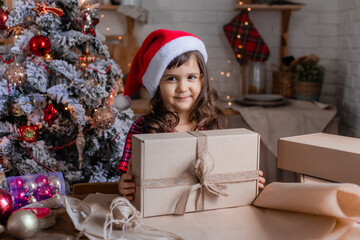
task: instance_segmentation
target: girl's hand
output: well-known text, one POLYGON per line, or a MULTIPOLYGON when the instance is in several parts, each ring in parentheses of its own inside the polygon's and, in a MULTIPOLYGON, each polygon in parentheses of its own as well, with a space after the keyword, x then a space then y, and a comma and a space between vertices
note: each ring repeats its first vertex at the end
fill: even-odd
POLYGON ((133 180, 133 176, 129 173, 125 173, 121 175, 121 176, 118 183, 118 188, 121 195, 130 201, 132 201, 134 198, 135 188, 135 184, 133 180))
POLYGON ((259 189, 260 190, 264 189, 264 185, 266 181, 264 177, 262 177, 263 175, 263 173, 260 169, 259 172, 259 187, 258 185, 259 189))

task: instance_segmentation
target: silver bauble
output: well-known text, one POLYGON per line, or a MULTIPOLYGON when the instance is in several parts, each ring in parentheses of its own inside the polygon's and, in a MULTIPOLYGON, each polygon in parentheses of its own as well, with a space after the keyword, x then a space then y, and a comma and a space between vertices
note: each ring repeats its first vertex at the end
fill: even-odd
POLYGON ((11 84, 18 87, 22 86, 26 81, 26 70, 23 66, 19 65, 13 65, 8 68, 7 69, 4 74, 4 78, 11 84))
POLYGON ((95 110, 95 113, 93 114, 94 126, 95 128, 106 129, 112 126, 115 120, 115 114, 108 108, 102 108, 95 110))
POLYGON ((58 189, 62 186, 59 185, 61 185, 60 181, 56 175, 51 175, 48 177, 49 185, 57 189, 58 189))
POLYGON ((131 101, 129 96, 125 96, 120 94, 120 95, 117 96, 114 100, 114 107, 120 111, 123 111, 129 108, 130 108, 131 104, 131 101))
POLYGON ((29 238, 33 236, 38 230, 38 220, 36 216, 33 212, 26 210, 19 210, 12 213, 7 222, 7 232, 12 236, 18 238, 29 238))

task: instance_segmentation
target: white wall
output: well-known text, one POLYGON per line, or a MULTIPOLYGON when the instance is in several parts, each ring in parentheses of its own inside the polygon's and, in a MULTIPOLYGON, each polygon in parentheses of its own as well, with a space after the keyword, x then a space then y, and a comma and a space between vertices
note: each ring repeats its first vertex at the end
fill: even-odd
POLYGON ((360 137, 360 71, 360 1, 356 0, 346 0, 339 4, 339 23, 338 28, 339 34, 338 38, 339 46, 338 56, 339 60, 339 64, 337 78, 339 81, 338 93, 337 100, 339 104, 341 122, 342 120, 341 129, 342 133, 349 136, 360 137))
MULTIPOLYGON (((320 57, 320 62, 326 69, 325 80, 320 101, 327 103, 337 104, 341 119, 341 134, 360 137, 360 82, 358 78, 360 71, 359 65, 360 59, 360 1, 356 0, 296 0, 305 4, 300 11, 293 11, 290 22, 289 41, 289 55, 297 57, 314 53, 320 57)), ((213 78, 213 85, 222 97, 229 95, 235 97, 240 94, 240 80, 239 66, 225 37, 222 27, 232 19, 239 12, 234 9, 235 0, 142 0, 142 7, 149 10, 149 20, 147 24, 136 23, 135 34, 140 44, 151 31, 160 28, 189 31, 201 37, 206 44, 209 54, 208 66, 213 78), (228 78, 225 73, 231 73, 228 78)), ((267 77, 268 81, 267 92, 271 92, 271 67, 279 64, 280 29, 281 13, 277 11, 251 11, 250 18, 270 48, 271 54, 269 59, 266 63, 268 71, 267 77)), ((104 34, 124 34, 125 17, 115 12, 102 11, 105 16, 96 28, 104 34), (106 31, 106 27, 111 27, 110 31, 106 31)))

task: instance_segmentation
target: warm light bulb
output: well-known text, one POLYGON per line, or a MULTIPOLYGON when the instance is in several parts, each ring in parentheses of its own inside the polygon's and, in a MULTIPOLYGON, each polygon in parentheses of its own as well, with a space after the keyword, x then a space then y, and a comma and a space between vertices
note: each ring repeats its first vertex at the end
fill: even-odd
POLYGON ((226 77, 230 77, 230 73, 229 71, 226 75, 226 77))
POLYGON ((227 63, 230 64, 231 62, 231 60, 227 60, 227 63))
POLYGON ((237 38, 240 39, 241 37, 241 35, 237 35, 237 38))
POLYGON ((221 72, 221 75, 224 75, 224 72, 221 72))
POLYGON ((233 104, 230 102, 228 102, 228 105, 231 106, 233 104))
POLYGON ((243 2, 241 1, 240 0, 239 5, 243 5, 243 2))
POLYGON ((230 96, 225 97, 228 99, 230 99, 230 96))
POLYGON ((104 14, 101 14, 101 18, 104 18, 104 14))
POLYGON ((118 40, 122 40, 123 37, 120 35, 119 37, 118 35, 118 40))
POLYGON ((107 26, 106 31, 110 31, 110 27, 108 27, 107 26))
POLYGON ((251 8, 247 8, 248 11, 251 11, 251 8))
POLYGON ((248 24, 248 22, 245 22, 246 27, 248 24))

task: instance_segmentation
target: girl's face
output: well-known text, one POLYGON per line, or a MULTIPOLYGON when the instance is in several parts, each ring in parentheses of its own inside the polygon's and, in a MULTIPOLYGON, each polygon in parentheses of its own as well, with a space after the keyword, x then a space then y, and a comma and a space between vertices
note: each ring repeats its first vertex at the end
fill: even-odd
POLYGON ((166 69, 160 81, 160 91, 162 99, 164 102, 174 108, 177 113, 181 113, 189 111, 198 97, 200 93, 202 85, 201 80, 201 74, 199 66, 196 59, 195 55, 193 54, 188 61, 179 67, 175 67, 170 69, 166 69))

